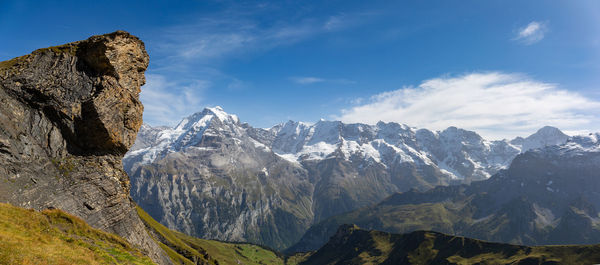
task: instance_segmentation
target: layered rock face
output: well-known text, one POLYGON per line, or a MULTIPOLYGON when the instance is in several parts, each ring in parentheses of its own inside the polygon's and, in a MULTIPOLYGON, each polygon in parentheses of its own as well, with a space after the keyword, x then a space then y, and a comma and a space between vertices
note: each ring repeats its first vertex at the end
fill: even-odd
POLYGON ((80 217, 94 227, 118 234, 142 249, 155 261, 162 264, 170 263, 156 243, 150 238, 137 214, 129 193, 129 179, 122 167, 121 159, 134 142, 142 121, 143 107, 138 97, 141 87, 145 81, 144 75, 149 59, 142 41, 126 32, 119 31, 59 46, 36 50, 31 54, 0 63, 0 158, 0 201, 23 207, 36 209, 59 208, 80 217))

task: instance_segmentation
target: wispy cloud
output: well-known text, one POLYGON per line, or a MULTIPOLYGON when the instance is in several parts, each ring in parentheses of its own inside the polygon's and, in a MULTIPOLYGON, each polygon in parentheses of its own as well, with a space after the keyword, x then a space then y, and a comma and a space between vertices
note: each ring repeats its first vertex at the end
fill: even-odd
MULTIPOLYGON (((251 88, 251 82, 238 78, 221 70, 221 64, 233 58, 240 58, 245 55, 262 53, 280 46, 291 45, 320 35, 344 30, 351 25, 355 25, 361 16, 348 16, 341 14, 330 16, 287 18, 271 21, 262 19, 260 12, 273 12, 268 5, 257 9, 263 10, 228 10, 208 16, 202 16, 196 20, 163 28, 152 34, 149 49, 153 56, 152 66, 147 75, 148 82, 142 90, 141 98, 146 108, 144 114, 145 120, 153 125, 172 124, 182 117, 199 110, 202 99, 203 91, 213 86, 235 91, 251 88)), ((308 77, 295 79, 295 82, 306 84, 320 82, 353 82, 345 79, 329 80, 308 77)))
POLYGON ((492 72, 488 73, 475 73, 454 77, 442 77, 424 81, 418 87, 408 87, 375 95, 366 102, 341 111, 341 115, 334 117, 346 122, 358 122, 375 123, 379 121, 397 122, 428 129, 440 130, 453 126, 474 130, 487 137, 494 139, 508 138, 520 135, 526 135, 545 125, 555 126, 568 131, 585 129, 593 131, 600 130, 600 103, 576 93, 561 89, 557 85, 533 80, 523 75, 492 72))
POLYGON ((313 77, 309 76, 307 77, 290 77, 289 79, 295 83, 304 85, 318 83, 324 83, 347 84, 354 84, 357 82, 352 80, 342 78, 334 79, 329 79, 317 77, 313 77))
POLYGON ((251 18, 246 18, 242 15, 230 16, 219 16, 200 19, 192 23, 165 28, 158 38, 158 49, 171 53, 177 59, 190 60, 223 58, 228 55, 269 50, 275 47, 292 44, 324 33, 342 30, 351 24, 351 18, 341 15, 331 16, 323 18, 308 18, 293 22, 277 22, 266 26, 251 18))
POLYGON ((527 45, 531 45, 540 41, 544 38, 547 31, 548 31, 547 22, 532 21, 527 25, 518 29, 516 36, 512 39, 527 45))
POLYGON ((210 82, 203 80, 192 80, 185 82, 168 80, 164 75, 150 74, 146 74, 146 85, 143 86, 140 96, 141 100, 144 105, 144 122, 154 125, 173 125, 183 117, 199 110, 199 105, 202 101, 202 91, 210 86, 210 82))
POLYGON ((290 79, 294 82, 300 84, 310 84, 323 82, 326 80, 321 78, 315 77, 291 77, 290 79))

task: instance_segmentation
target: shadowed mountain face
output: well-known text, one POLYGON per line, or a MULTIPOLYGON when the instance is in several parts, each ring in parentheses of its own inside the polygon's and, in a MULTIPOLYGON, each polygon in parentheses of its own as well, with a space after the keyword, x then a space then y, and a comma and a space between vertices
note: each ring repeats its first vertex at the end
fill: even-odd
POLYGON ((548 147, 527 152, 516 157, 509 168, 498 173, 488 180, 474 182, 470 185, 440 187, 424 192, 414 190, 393 195, 378 204, 347 213, 332 217, 311 227, 303 237, 301 241, 290 249, 295 251, 317 249, 332 235, 340 224, 355 223, 364 228, 380 230, 397 233, 403 233, 418 230, 430 230, 491 241, 530 245, 549 244, 593 244, 600 243, 600 217, 597 212, 600 207, 600 154, 599 133, 584 137, 573 137, 566 145, 548 147))
POLYGON ((138 216, 129 196, 129 179, 122 167, 122 157, 134 142, 142 121, 142 105, 138 98, 140 87, 145 83, 144 72, 148 64, 148 57, 142 41, 126 32, 118 31, 113 33, 59 46, 36 50, 31 54, 0 63, 0 152, 0 202, 6 202, 22 207, 40 209, 59 208, 83 219, 93 227, 118 234, 143 250, 156 262, 169 264, 155 242, 151 240, 138 216))
POLYGON ((373 125, 320 121, 312 125, 292 121, 266 129, 255 128, 239 122, 237 117, 216 106, 185 118, 175 128, 143 126, 133 147, 123 160, 125 169, 132 178, 131 195, 149 214, 167 226, 199 237, 258 243, 279 249, 287 248, 297 241, 310 225, 332 216, 357 209, 380 201, 393 193, 413 189, 426 190, 438 185, 468 182, 487 178, 509 164, 525 145, 530 148, 563 143, 569 138, 556 128, 545 127, 532 136, 511 141, 486 141, 476 133, 452 127, 440 132, 432 132, 424 129, 418 130, 395 123, 380 123, 373 125))
POLYGON ((352 225, 342 225, 327 244, 311 255, 304 261, 300 263, 305 265, 314 264, 324 265, 345 264, 438 264, 536 264, 591 264, 600 262, 600 246, 549 246, 529 247, 507 244, 486 242, 468 238, 451 236, 435 232, 418 231, 407 234, 393 234, 384 232, 362 230, 352 225))

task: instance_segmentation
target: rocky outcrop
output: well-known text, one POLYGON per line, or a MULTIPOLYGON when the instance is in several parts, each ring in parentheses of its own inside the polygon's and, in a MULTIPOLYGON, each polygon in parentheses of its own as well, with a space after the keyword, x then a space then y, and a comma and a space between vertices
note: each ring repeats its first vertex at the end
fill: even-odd
POLYGON ((109 34, 91 37, 85 40, 48 48, 36 50, 31 54, 0 63, 0 163, 0 201, 33 209, 60 208, 83 219, 93 227, 119 234, 144 251, 156 262, 163 264, 170 263, 162 251, 146 232, 129 195, 129 179, 122 167, 122 157, 134 142, 142 121, 143 106, 139 100, 140 87, 145 83, 144 73, 149 60, 142 41, 126 32, 119 31, 109 34))

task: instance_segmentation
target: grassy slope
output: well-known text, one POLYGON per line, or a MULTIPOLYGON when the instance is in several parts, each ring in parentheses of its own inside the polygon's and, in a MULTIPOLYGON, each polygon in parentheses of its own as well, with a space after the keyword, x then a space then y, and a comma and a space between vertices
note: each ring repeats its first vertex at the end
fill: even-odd
POLYGON ((600 245, 560 246, 551 246, 529 247, 497 243, 492 243, 468 238, 445 235, 440 233, 419 231, 407 234, 394 234, 377 231, 370 231, 362 230, 355 226, 345 226, 323 247, 301 264, 440 264, 551 264, 594 264, 600 262, 600 245))
POLYGON ((92 228, 82 220, 59 210, 46 210, 39 212, 12 206, 8 204, 0 203, 0 264, 153 264, 149 258, 142 255, 137 249, 133 248, 123 238, 92 228))
POLYGON ((158 241, 163 248, 169 255, 176 264, 194 264, 193 261, 198 260, 205 264, 243 264, 248 265, 257 264, 271 264, 275 265, 280 264, 295 264, 302 259, 296 256, 286 263, 283 257, 275 252, 260 246, 244 243, 229 243, 212 240, 208 240, 192 237, 176 231, 171 230, 159 223, 151 217, 138 206, 138 213, 150 231, 154 239, 158 241))
MULTIPOLYGON (((178 232, 170 230, 158 223, 138 207, 138 211, 153 236, 176 264, 358 264, 555 264, 591 264, 600 262, 600 245, 560 246, 547 246, 529 247, 506 244, 492 243, 461 237, 445 235, 440 233, 418 231, 404 235, 362 230, 355 226, 344 226, 325 246, 315 253, 300 253, 286 258, 275 252, 256 245, 241 243, 230 243, 194 238, 178 232)), ((78 218, 58 210, 47 210, 40 212, 20 208, 0 203, 0 264, 153 264, 150 260, 118 236, 94 229, 78 218)))

